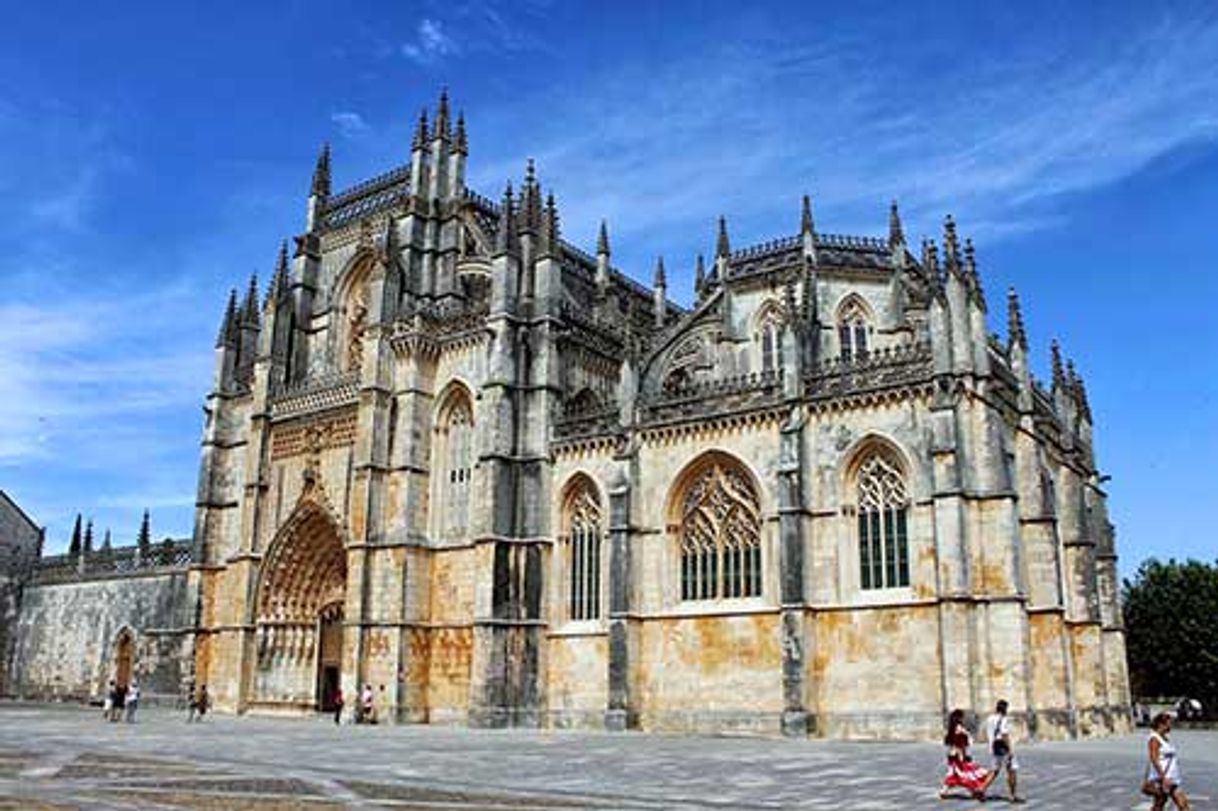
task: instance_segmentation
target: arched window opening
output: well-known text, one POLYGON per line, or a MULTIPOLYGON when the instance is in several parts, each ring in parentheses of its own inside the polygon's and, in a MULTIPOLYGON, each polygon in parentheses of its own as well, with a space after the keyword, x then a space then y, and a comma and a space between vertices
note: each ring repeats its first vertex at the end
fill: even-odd
POLYGON ((473 461, 473 415, 468 396, 461 390, 452 393, 443 407, 437 427, 437 455, 440 462, 438 504, 440 511, 439 525, 441 537, 452 540, 465 538, 469 527, 469 495, 473 461))
POLYGON ((908 529, 908 498, 904 478, 896 464, 878 452, 873 452, 860 466, 857 475, 858 509, 857 518, 861 581, 862 589, 878 589, 909 586, 908 529))
POLYGON ((760 345, 761 355, 761 368, 763 372, 773 372, 782 368, 784 361, 782 336, 783 328, 783 321, 781 311, 775 306, 770 306, 759 321, 757 339, 760 345))
POLYGON ((838 321, 838 334, 842 360, 847 360, 864 357, 868 350, 868 343, 869 321, 867 312, 862 303, 856 298, 851 298, 840 309, 838 321))
POLYGON ((680 520, 678 530, 681 564, 681 595, 683 600, 700 600, 759 596, 761 592, 761 515, 758 495, 747 473, 729 460, 717 458, 700 470, 688 484, 680 500, 680 520))
POLYGON ((593 620, 601 618, 601 575, 603 519, 599 500, 591 481, 581 478, 566 499, 563 512, 564 533, 561 539, 564 552, 567 593, 567 618, 571 620, 593 620))

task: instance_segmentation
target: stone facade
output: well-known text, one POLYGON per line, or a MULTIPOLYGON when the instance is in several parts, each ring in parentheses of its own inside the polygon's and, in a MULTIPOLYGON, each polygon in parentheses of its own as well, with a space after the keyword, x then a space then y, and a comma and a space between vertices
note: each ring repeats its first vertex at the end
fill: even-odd
POLYGON ((44 557, 36 562, 25 582, 10 663, 12 694, 25 699, 92 700, 103 697, 110 679, 125 684, 138 679, 145 703, 175 703, 186 693, 193 664, 195 611, 197 603, 190 576, 191 542, 169 542, 157 545, 142 556, 137 546, 99 550, 87 554, 44 557))
POLYGON ((42 549, 43 531, 8 494, 0 489, 0 696, 10 695, 9 667, 16 638, 12 631, 18 623, 23 588, 29 578, 30 572, 42 549))
POLYGON ((1006 697, 1019 724, 1043 738, 1123 730, 1129 700, 1113 541, 1093 449, 1092 422, 1082 379, 1054 350, 1051 385, 1034 380, 1017 299, 1010 293, 1007 340, 992 335, 973 249, 947 220, 943 243, 910 251, 894 204, 886 239, 820 233, 806 197, 797 234, 735 251, 721 219, 713 261, 697 260, 692 309, 671 303, 662 261, 649 289, 614 267, 606 227, 592 255, 561 239, 558 209, 529 164, 522 187, 495 204, 464 186, 468 138, 442 96, 434 124, 421 117, 407 165, 333 194, 328 147, 317 160, 303 233, 282 248, 267 293, 231 294, 216 344, 215 377, 206 405, 192 565, 182 599, 197 599, 191 670, 225 712, 299 713, 326 707, 339 686, 348 698, 373 684, 382 718, 404 722, 690 731, 741 730, 850 738, 936 738, 951 707, 981 714, 1006 697))

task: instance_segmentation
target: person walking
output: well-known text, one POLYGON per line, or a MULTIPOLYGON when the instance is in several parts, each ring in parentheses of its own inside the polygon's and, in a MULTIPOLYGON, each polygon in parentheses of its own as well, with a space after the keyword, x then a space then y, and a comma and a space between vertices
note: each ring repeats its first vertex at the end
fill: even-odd
POLYGON ((986 769, 973 761, 968 752, 971 741, 971 737, 964 723, 964 710, 955 708, 949 715, 944 742, 947 748, 947 771, 939 795, 941 799, 949 799, 953 788, 964 788, 975 799, 984 801, 986 789, 992 781, 993 777, 986 769))
POLYGON ((137 682, 133 680, 130 685, 126 696, 126 723, 134 723, 140 697, 140 690, 137 682))
POLYGON ((1019 767, 1013 749, 1011 738, 1011 726, 1008 714, 1008 702, 1004 699, 997 702, 996 711, 987 721, 987 729, 993 760, 993 767, 990 779, 992 783, 1005 768, 1009 792, 1010 803, 1023 803, 1024 799, 1017 794, 1017 774, 1019 767))
POLYGON ((370 683, 366 682, 360 695, 360 707, 363 724, 376 724, 376 718, 374 704, 374 694, 370 683))
POLYGON ((192 699, 190 703, 190 710, 187 722, 193 722, 195 721, 202 722, 207 711, 210 705, 210 697, 208 694, 206 683, 200 686, 198 693, 192 699))
POLYGON ((109 721, 112 713, 115 691, 115 681, 110 679, 103 701, 103 719, 109 721))
POLYGON ((1148 764, 1142 789, 1143 793, 1153 798, 1152 811, 1163 811, 1169 798, 1180 811, 1187 811, 1192 808, 1189 800, 1180 788, 1181 779, 1177 749, 1170 739, 1172 716, 1167 712, 1160 712, 1151 720, 1151 731, 1147 739, 1148 764))
POLYGON ((340 725, 342 713, 344 706, 344 697, 341 687, 336 687, 332 700, 334 709, 334 721, 335 725, 340 725))

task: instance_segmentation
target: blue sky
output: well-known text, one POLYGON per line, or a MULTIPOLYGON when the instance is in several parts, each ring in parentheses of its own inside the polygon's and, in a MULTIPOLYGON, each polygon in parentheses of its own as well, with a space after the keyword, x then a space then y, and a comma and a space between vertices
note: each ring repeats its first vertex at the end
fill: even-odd
POLYGON ((301 229, 312 162, 322 141, 331 140, 338 188, 406 161, 417 112, 446 86, 470 124, 470 185, 492 198, 535 157, 542 181, 556 191, 566 237, 591 249, 599 219, 608 218, 617 264, 648 281, 656 254, 665 255, 672 294, 688 302, 694 253, 712 250, 715 218, 725 213, 735 246, 796 232, 801 194, 812 193, 821 231, 883 235, 888 201, 899 199, 910 237, 935 236, 948 212, 975 239, 994 330, 1005 334, 1004 290, 1018 286, 1039 376, 1047 378, 1049 340, 1056 336, 1087 380, 1125 573, 1148 555, 1214 558, 1218 388, 1218 8, 1211 3, 791 3, 787 4, 468 2, 414 3, 114 3, 91 19, 80 4, 49 1, 7 8, 0 41, 0 485, 48 528, 48 549, 62 549, 78 510, 129 543, 147 506, 156 536, 190 534, 203 398, 210 382, 214 336, 228 289, 271 269, 279 241, 301 229))

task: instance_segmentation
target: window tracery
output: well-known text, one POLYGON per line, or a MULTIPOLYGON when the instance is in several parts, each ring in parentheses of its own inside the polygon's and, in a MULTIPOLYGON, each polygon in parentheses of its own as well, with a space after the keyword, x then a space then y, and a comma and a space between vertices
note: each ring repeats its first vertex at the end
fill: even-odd
POLYGON ((844 360, 864 357, 868 350, 869 315, 865 307, 857 297, 851 297, 841 306, 838 316, 838 333, 841 356, 844 360))
POLYGON ((451 393, 444 403, 437 426, 436 452, 439 463, 439 498, 437 502, 441 512, 438 523, 441 537, 448 539, 464 539, 469 527, 469 495, 473 461, 473 415, 468 395, 459 388, 451 393))
POLYGON ((764 311, 758 322, 757 340, 760 346, 761 360, 761 368, 763 372, 772 372, 782 368, 784 361, 782 336, 784 324, 781 310, 776 306, 771 306, 764 311))
POLYGON ((593 484, 582 476, 566 499, 563 517, 564 534, 561 540, 564 547, 567 618, 571 620, 592 620, 601 618, 602 546, 603 520, 600 503, 593 484))
POLYGON ((860 563, 860 584, 863 589, 877 589, 909 586, 908 527, 908 497, 904 478, 899 468, 882 453, 875 451, 860 466, 857 473, 857 523, 860 563))
POLYGON ((747 473, 738 465, 729 460, 716 458, 704 467, 687 486, 680 501, 680 521, 678 528, 681 565, 681 595, 683 600, 699 600, 759 596, 761 592, 761 521, 759 497, 747 473))

